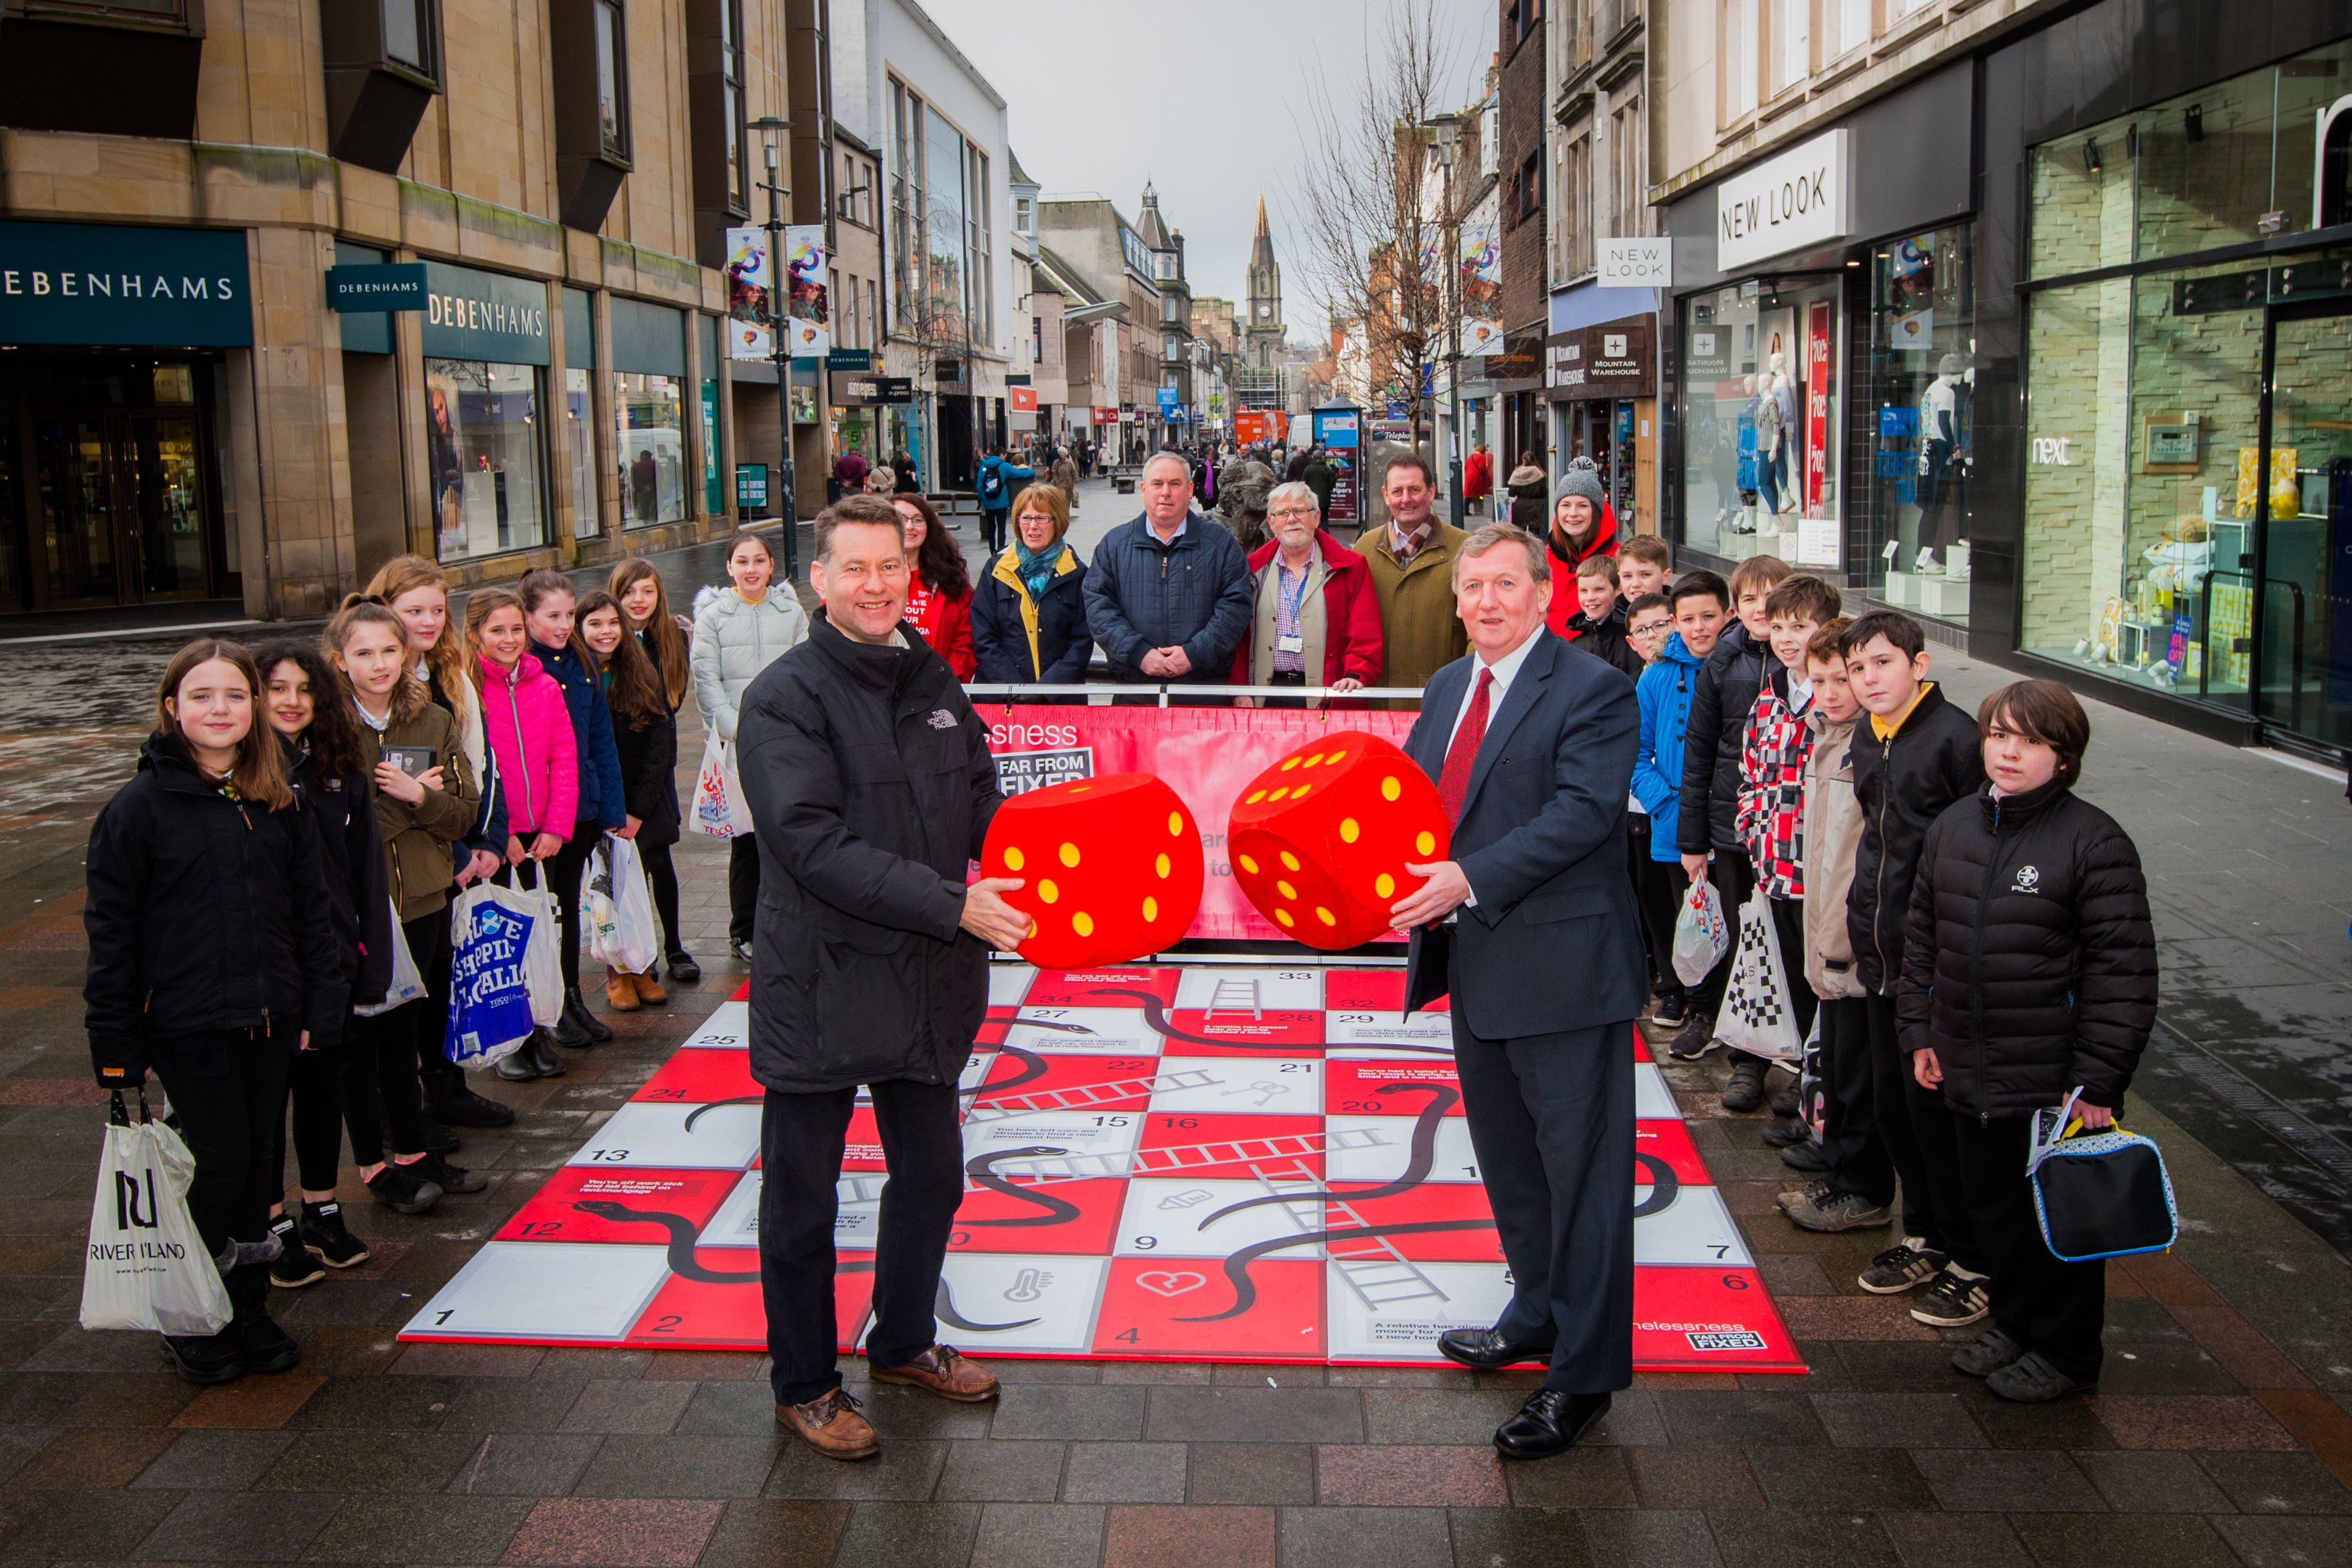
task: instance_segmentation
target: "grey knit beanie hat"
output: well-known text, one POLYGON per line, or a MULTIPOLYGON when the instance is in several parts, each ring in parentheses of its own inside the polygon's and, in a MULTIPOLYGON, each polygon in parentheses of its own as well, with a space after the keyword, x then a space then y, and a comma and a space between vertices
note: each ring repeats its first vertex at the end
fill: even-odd
POLYGON ((1564 476, 1553 492, 1551 505, 1553 517, 1557 517, 1560 501, 1568 496, 1581 496, 1591 502, 1596 520, 1601 515, 1605 500, 1605 493, 1596 470, 1587 468, 1571 468, 1564 476))

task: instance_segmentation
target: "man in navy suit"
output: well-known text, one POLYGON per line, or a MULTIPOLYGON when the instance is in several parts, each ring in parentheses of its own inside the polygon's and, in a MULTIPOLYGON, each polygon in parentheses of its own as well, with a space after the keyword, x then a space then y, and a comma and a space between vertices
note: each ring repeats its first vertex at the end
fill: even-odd
POLYGON ((1626 859, 1624 818, 1638 737, 1634 685, 1606 661, 1580 656, 1545 626, 1550 568, 1541 542, 1504 522, 1476 530, 1457 552, 1453 579, 1472 652, 1433 676, 1405 749, 1434 779, 1454 824, 1449 861, 1407 868, 1428 882, 1394 907, 1394 928, 1412 931, 1407 1010, 1450 994, 1454 1045, 1470 1134, 1514 1282, 1514 1297, 1493 1329, 1447 1331, 1438 1341, 1442 1354, 1475 1369, 1548 1362, 1546 1384, 1494 1436, 1505 1458, 1538 1458, 1563 1451, 1610 1407, 1612 1391, 1630 1385, 1633 1267, 1634 1020, 1646 995, 1646 969, 1626 859))

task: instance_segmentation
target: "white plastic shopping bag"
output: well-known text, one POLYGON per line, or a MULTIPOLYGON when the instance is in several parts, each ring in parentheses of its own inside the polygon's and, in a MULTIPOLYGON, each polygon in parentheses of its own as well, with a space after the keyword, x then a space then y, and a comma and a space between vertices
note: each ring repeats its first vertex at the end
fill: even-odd
POLYGON ((530 861, 533 888, 525 890, 519 886, 513 890, 519 898, 529 900, 541 916, 533 923, 523 956, 523 973, 534 1023, 548 1028, 561 1021, 564 1006, 564 987, 560 961, 561 919, 558 900, 547 882, 543 865, 530 861))
POLYGON ((231 1321, 233 1310, 216 1265, 198 1233, 185 1204, 194 1160, 178 1135, 151 1112, 142 1089, 137 1123, 131 1122, 121 1091, 114 1093, 92 1210, 79 1321, 85 1330, 144 1330, 179 1337, 217 1334, 231 1321))
POLYGON ((1709 880, 1695 881, 1682 906, 1675 930, 1672 956, 1676 975, 1687 985, 1700 985, 1729 948, 1729 937, 1719 896, 1709 880))
POLYGON ((390 938, 393 962, 392 978, 383 1000, 376 1004, 353 1006, 354 1016, 378 1016, 426 995, 427 990, 407 945, 398 907, 395 903, 391 905, 390 938))
POLYGON ((1717 1021, 1716 1037, 1727 1046, 1759 1057, 1794 1064, 1801 1059, 1803 1048, 1767 895, 1759 888, 1741 907, 1738 952, 1717 1021))
POLYGON ((688 815, 690 826, 697 832, 723 838, 752 833, 752 818, 741 790, 733 744, 714 734, 708 739, 688 815))
POLYGON ((625 973, 643 973, 660 955, 659 936, 643 862, 633 842, 606 834, 591 856, 582 885, 580 910, 584 944, 589 956, 625 973))

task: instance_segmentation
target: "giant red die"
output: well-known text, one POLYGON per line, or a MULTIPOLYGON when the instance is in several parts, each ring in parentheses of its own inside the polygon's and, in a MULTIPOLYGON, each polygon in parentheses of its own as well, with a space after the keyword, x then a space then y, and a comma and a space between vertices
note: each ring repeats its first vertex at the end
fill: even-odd
POLYGON ((1132 773, 1051 786, 1013 795, 997 811, 981 856, 983 877, 1020 877, 1024 886, 1005 895, 1006 901, 1033 917, 1032 933, 1017 951, 1042 969, 1085 969, 1121 963, 1166 948, 1183 937, 1195 918, 1204 884, 1204 863, 1197 826, 1175 791, 1153 774, 1132 773))
POLYGON ((1393 903, 1423 885, 1403 868, 1444 860, 1449 851, 1450 824, 1434 785, 1421 768, 1393 743, 1367 732, 1343 731, 1326 735, 1285 756, 1252 780, 1234 805, 1229 820, 1228 845, 1234 873, 1252 904, 1289 935, 1318 950, 1339 951, 1370 941, 1389 931, 1393 903))

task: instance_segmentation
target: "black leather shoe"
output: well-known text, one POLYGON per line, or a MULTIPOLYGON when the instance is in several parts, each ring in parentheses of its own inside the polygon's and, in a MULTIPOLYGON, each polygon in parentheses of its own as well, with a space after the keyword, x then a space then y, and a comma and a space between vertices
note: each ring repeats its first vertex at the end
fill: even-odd
POLYGON ((560 1034, 552 1035, 546 1029, 536 1029, 514 1055, 527 1058, 530 1064, 539 1076, 544 1078, 557 1078, 564 1076, 566 1068, 553 1046, 561 1037, 560 1034))
POLYGON ((1459 1329, 1444 1331, 1436 1342, 1442 1354, 1457 1363, 1477 1370, 1495 1370, 1516 1363, 1532 1362, 1549 1363, 1551 1354, 1549 1349, 1514 1343, 1495 1330, 1471 1330, 1459 1329))
POLYGON ((510 1125, 515 1119, 512 1108, 460 1085, 452 1091, 428 1098, 425 1109, 434 1120, 448 1125, 481 1128, 494 1128, 510 1125))
POLYGON ((1518 1414, 1496 1428, 1493 1442, 1503 1457, 1509 1458, 1541 1458, 1566 1451, 1612 1407, 1610 1394, 1574 1394, 1546 1389, 1532 1394, 1518 1414))
POLYGON ((729 942, 730 950, 738 960, 747 964, 752 963, 753 959, 753 950, 749 938, 730 938, 729 942))
POLYGON ((600 1043, 613 1038, 613 1031, 591 1012, 577 984, 565 988, 565 1018, 573 1022, 584 1032, 589 1041, 600 1043))
POLYGON ((535 1080, 540 1075, 531 1044, 538 1032, 534 1030, 534 1036, 497 1061, 493 1068, 499 1078, 509 1082, 520 1083, 535 1080))
MULTIPOLYGON (((534 1042, 543 1040, 551 1037, 555 1044, 574 1048, 585 1047, 595 1042, 573 1008, 571 993, 567 993, 566 1000, 555 1025, 536 1030, 531 1037, 534 1042)), ((532 1047, 527 1043, 523 1049, 528 1052, 532 1047)))
POLYGON ((673 983, 691 984, 699 982, 702 977, 701 969, 691 955, 681 951, 666 955, 665 965, 668 980, 673 983))

